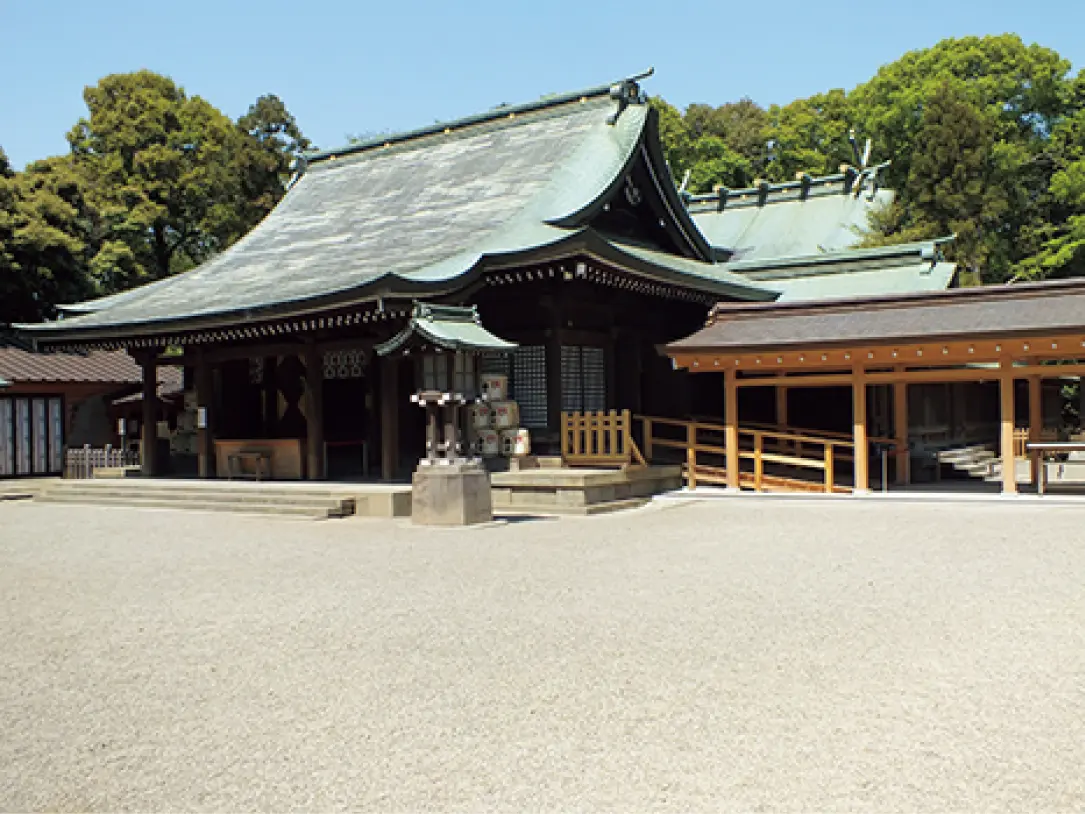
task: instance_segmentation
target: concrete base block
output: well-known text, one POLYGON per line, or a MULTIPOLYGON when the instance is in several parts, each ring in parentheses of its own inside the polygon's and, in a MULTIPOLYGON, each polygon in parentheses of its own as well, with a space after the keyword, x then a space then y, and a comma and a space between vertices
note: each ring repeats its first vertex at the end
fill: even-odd
POLYGON ((463 463, 450 465, 420 465, 413 475, 412 483, 413 487, 411 516, 414 524, 436 526, 460 526, 491 522, 494 518, 489 474, 481 464, 463 463))

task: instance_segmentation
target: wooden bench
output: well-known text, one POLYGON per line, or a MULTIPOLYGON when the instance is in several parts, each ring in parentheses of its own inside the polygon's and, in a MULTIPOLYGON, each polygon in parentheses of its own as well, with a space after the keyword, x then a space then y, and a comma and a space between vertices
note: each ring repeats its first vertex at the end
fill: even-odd
POLYGON ((271 453, 267 450, 247 449, 228 454, 228 480, 237 477, 250 477, 260 480, 270 475, 271 453), (247 472, 244 465, 248 461, 254 462, 252 472, 247 472))
POLYGON ((1059 464, 1059 472, 1060 478, 1064 468, 1065 461, 1071 452, 1085 452, 1085 442, 1077 441, 1043 441, 1027 443, 1027 450, 1038 454, 1040 463, 1037 480, 1038 486, 1038 492, 1041 496, 1046 492, 1047 479, 1047 463, 1054 461, 1059 464))

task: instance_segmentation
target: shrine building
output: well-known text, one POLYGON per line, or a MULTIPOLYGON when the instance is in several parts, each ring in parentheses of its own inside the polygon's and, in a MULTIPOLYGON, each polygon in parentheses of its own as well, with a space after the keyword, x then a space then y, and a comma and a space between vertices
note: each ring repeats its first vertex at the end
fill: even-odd
MULTIPOLYGON (((259 442, 272 449, 271 478, 404 480, 425 453, 426 415, 410 399, 426 385, 419 345, 451 354, 468 396, 476 396, 479 374, 503 375, 535 452, 563 454, 563 417, 613 410, 676 421, 721 421, 728 397, 722 375, 691 370, 692 359, 677 342, 696 333, 730 306, 795 308, 847 298, 911 296, 943 291, 955 284, 954 266, 942 259, 943 240, 877 248, 856 248, 870 212, 893 195, 879 184, 884 164, 868 166, 863 156, 836 175, 693 196, 678 190, 663 156, 656 115, 640 86, 645 75, 305 156, 279 205, 242 240, 198 268, 122 293, 68 306, 59 321, 19 327, 42 348, 126 350, 143 368, 145 410, 154 415, 156 370, 165 364, 184 367, 186 426, 195 430, 191 447, 163 452, 154 419, 143 422, 144 473, 224 476, 230 451, 259 442)), ((741 410, 753 423, 827 431, 852 430, 852 392, 842 380, 813 399, 744 390, 741 410)), ((894 436, 891 395, 869 391, 874 434, 894 436)), ((911 412, 919 416, 925 399, 944 406, 943 391, 929 391, 911 412)))

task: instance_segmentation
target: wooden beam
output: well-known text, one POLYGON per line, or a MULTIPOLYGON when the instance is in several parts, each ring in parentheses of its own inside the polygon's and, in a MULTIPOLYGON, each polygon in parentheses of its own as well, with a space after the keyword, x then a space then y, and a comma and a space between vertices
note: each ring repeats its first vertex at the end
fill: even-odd
MULTIPOLYGON (((913 384, 926 383, 975 382, 1000 380, 1001 374, 998 368, 949 368, 894 371, 871 371, 866 374, 867 385, 905 383, 913 384)), ((805 374, 790 375, 782 378, 774 376, 741 377, 736 380, 736 387, 774 387, 785 381, 788 387, 841 387, 850 386, 852 379, 851 374, 840 372, 820 374, 805 374)), ((1015 377, 1040 376, 1044 377, 1071 376, 1085 376, 1085 364, 1061 365, 1035 365, 1017 366, 1012 369, 1015 377)))
POLYGON ((324 430, 323 365, 322 351, 314 344, 307 344, 304 349, 302 359, 305 369, 305 392, 307 440, 307 479, 312 480, 323 480, 325 476, 324 455, 324 430))
MULTIPOLYGON (((1029 376, 1028 381, 1028 402, 1029 414, 1028 437, 1030 442, 1039 442, 1041 438, 1041 432, 1043 424, 1042 395, 1042 379, 1038 376, 1029 376)), ((1029 450, 1030 468, 1030 478, 1032 486, 1038 490, 1041 459, 1039 451, 1029 450)))
POLYGON ((380 358, 380 389, 381 407, 380 411, 381 437, 381 462, 382 480, 393 481, 398 474, 399 464, 399 426, 398 422, 399 410, 408 406, 399 404, 398 394, 399 388, 399 358, 385 356, 380 358))
POLYGON ((908 449, 908 430, 909 424, 907 382, 898 382, 893 385, 893 403, 894 437, 896 442, 895 473, 895 480, 898 485, 906 485, 910 483, 910 455, 908 449))
POLYGON ((154 355, 149 355, 143 358, 142 366, 142 429, 141 442, 142 474, 146 477, 157 475, 159 471, 157 451, 157 422, 158 416, 157 377, 157 365, 154 355))
POLYGON ((1004 494, 1016 494, 1017 490, 1016 477, 1016 465, 1014 445, 1014 430, 1015 426, 1014 405, 1014 372, 1009 363, 1004 363, 1001 370, 1000 383, 1001 454, 1002 468, 1002 490, 1004 494))
POLYGON ((725 398, 724 411, 726 475, 728 489, 737 491, 740 487, 738 425, 738 396, 736 376, 733 371, 724 371, 725 398))
POLYGON ((1079 332, 1057 335, 999 338, 988 337, 940 342, 936 341, 899 344, 864 344, 851 346, 767 348, 759 351, 714 350, 710 349, 684 351, 673 354, 675 365, 693 372, 718 372, 723 369, 735 369, 744 373, 811 372, 822 369, 846 370, 857 364, 862 364, 867 368, 898 365, 928 367, 934 365, 956 365, 980 363, 996 364, 1004 357, 1020 359, 1033 358, 1044 361, 1085 359, 1085 336, 1079 332))
POLYGON ((869 461, 867 435, 867 385, 865 372, 861 367, 857 367, 853 373, 852 389, 853 413, 854 471, 854 492, 858 494, 869 491, 869 461))

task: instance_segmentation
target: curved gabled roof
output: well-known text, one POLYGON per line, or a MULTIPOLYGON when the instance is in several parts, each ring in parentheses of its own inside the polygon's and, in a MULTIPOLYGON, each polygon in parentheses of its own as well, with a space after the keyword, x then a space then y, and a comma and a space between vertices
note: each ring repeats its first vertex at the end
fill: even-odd
POLYGON ((854 247, 869 229, 869 220, 871 212, 893 202, 893 191, 878 188, 878 173, 887 166, 886 162, 862 171, 853 171, 817 178, 806 177, 799 181, 735 190, 725 190, 705 195, 689 196, 689 208, 698 227, 713 245, 731 250, 734 261, 763 261, 781 258, 842 251, 854 247))
MULTIPOLYGON (((271 214, 234 246, 198 268, 132 291, 67 308, 72 318, 28 329, 73 335, 122 335, 268 317, 383 296, 439 294, 461 288, 490 259, 566 245, 578 237, 594 246, 603 238, 588 225, 605 200, 619 189, 632 165, 659 151, 656 143, 645 149, 646 134, 657 140, 651 112, 633 79, 491 113, 413 133, 309 156, 301 175, 271 214)), ((639 257, 640 266, 688 287, 714 294, 762 299, 776 295, 715 266, 710 248, 670 188, 662 193, 675 201, 669 219, 677 223, 689 259, 669 254, 660 264, 639 257)))

